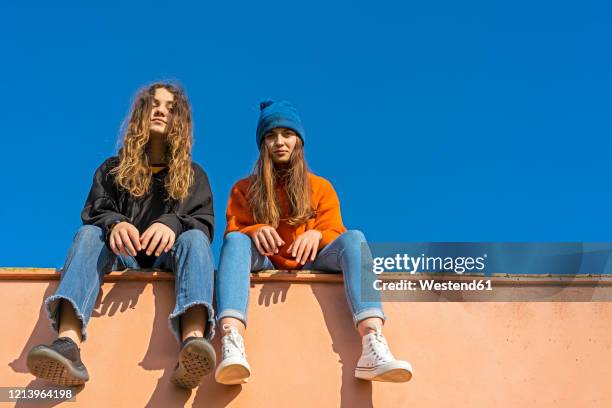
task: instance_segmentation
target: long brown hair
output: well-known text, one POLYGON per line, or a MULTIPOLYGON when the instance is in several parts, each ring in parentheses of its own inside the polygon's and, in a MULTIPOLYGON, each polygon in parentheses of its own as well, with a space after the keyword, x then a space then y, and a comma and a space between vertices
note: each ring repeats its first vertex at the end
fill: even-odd
POLYGON ((304 157, 303 142, 299 137, 287 167, 276 167, 273 162, 271 153, 265 143, 262 144, 259 157, 254 167, 250 180, 248 194, 249 204, 256 222, 278 227, 281 217, 281 212, 276 191, 276 187, 279 183, 283 185, 289 202, 289 216, 286 222, 290 225, 300 225, 304 223, 314 215, 311 202, 311 188, 308 176, 308 167, 304 157))
POLYGON ((186 197, 189 189, 194 181, 194 172, 191 166, 191 154, 193 142, 193 130, 191 110, 190 104, 183 89, 176 85, 168 83, 155 83, 138 92, 136 96, 124 128, 122 146, 119 151, 119 164, 111 170, 115 177, 115 182, 135 197, 142 197, 150 191, 152 180, 152 173, 147 152, 147 148, 150 136, 149 130, 150 118, 155 92, 158 88, 163 88, 173 94, 174 99, 171 116, 166 133, 168 173, 165 179, 165 187, 169 197, 176 200, 180 200, 186 197))

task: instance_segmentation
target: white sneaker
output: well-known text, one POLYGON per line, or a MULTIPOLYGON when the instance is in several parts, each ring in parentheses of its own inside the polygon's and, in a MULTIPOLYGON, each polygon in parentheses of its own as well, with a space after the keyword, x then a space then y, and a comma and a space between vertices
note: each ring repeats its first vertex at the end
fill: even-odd
POLYGON ((376 331, 363 336, 362 341, 363 350, 355 371, 355 377, 365 380, 374 381, 397 382, 406 382, 410 380, 412 376, 412 367, 407 361, 396 360, 389 350, 386 340, 381 331, 376 331))
POLYGON ((222 361, 218 366, 215 373, 215 380, 219 383, 229 385, 246 383, 250 376, 250 366, 246 359, 246 354, 243 339, 236 327, 226 324, 222 327, 225 334, 222 339, 222 361))

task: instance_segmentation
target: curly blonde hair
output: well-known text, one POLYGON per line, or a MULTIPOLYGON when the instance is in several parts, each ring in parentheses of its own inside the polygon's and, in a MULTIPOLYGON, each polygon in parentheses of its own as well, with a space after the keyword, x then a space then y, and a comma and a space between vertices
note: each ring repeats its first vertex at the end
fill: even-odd
POLYGON ((144 196, 150 191, 152 183, 152 172, 147 151, 150 134, 149 129, 151 112, 156 90, 162 88, 173 94, 174 98, 166 138, 167 148, 166 159, 169 170, 165 180, 165 187, 169 198, 180 201, 188 195, 188 191, 194 181, 194 172, 191 165, 192 159, 193 131, 191 107, 184 91, 179 86, 168 83, 155 83, 137 92, 136 96, 124 128, 122 146, 119 151, 119 164, 111 170, 115 177, 116 184, 126 190, 133 196, 139 198, 144 196))

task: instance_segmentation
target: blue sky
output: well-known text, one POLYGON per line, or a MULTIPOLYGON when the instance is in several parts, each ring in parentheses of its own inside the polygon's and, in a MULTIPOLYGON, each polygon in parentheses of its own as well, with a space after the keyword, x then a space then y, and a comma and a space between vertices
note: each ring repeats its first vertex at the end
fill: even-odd
POLYGON ((26 2, 0 5, 0 75, 4 80, 0 101, 3 157, 0 164, 5 183, 0 208, 2 219, 0 266, 60 267, 80 220, 80 212, 98 164, 116 152, 119 129, 138 87, 159 79, 177 79, 186 89, 194 108, 195 132, 194 158, 208 171, 214 193, 216 217, 215 256, 219 252, 230 185, 249 172, 257 155, 254 134, 259 101, 269 98, 291 100, 299 109, 307 130, 306 156, 313 171, 331 180, 340 196, 345 226, 362 230, 370 241, 610 241, 612 197, 609 165, 612 103, 611 7, 601 2, 468 1, 415 2, 234 2, 204 6, 202 2, 109 2, 88 5, 26 2))

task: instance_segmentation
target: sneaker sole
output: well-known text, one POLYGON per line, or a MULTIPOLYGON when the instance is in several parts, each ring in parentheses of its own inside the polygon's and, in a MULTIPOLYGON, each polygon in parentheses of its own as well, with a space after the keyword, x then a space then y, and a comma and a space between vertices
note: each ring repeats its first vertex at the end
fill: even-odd
POLYGON ((89 378, 89 376, 80 372, 72 367, 72 362, 57 352, 46 347, 34 347, 27 356, 27 366, 30 372, 37 377, 44 379, 61 386, 78 386, 84 384, 89 378))
POLYGON ((172 383, 180 387, 189 389, 197 387, 204 376, 211 372, 216 363, 216 357, 214 349, 208 342, 202 341, 192 341, 185 346, 181 351, 179 355, 179 365, 176 369, 171 379, 172 383))
POLYGON ((226 385, 233 385, 247 383, 250 376, 250 367, 247 362, 241 359, 226 359, 220 364, 215 373, 215 379, 218 383, 226 385))
POLYGON ((361 379, 370 381, 393 382, 398 383, 411 381, 412 375, 412 368, 409 363, 405 362, 402 364, 395 361, 382 366, 370 368, 365 368, 357 367, 355 370, 355 377, 361 379))

